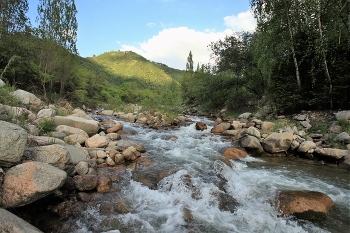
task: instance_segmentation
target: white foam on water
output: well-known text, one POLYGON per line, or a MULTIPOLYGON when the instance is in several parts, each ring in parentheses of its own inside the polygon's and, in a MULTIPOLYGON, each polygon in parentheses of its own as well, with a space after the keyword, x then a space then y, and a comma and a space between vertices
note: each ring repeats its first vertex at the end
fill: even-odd
MULTIPOLYGON (((219 152, 232 145, 228 142, 223 142, 219 136, 202 136, 210 132, 211 127, 204 131, 195 131, 195 122, 188 126, 175 131, 155 131, 143 128, 135 128, 139 135, 132 135, 127 138, 138 140, 141 144, 148 145, 158 162, 176 161, 179 168, 174 173, 162 179, 158 184, 158 190, 152 190, 138 182, 131 180, 124 187, 120 194, 127 203, 131 203, 130 213, 114 217, 120 226, 114 230, 133 232, 221 232, 286 232, 290 233, 311 232, 328 232, 310 222, 297 221, 291 217, 280 217, 276 209, 270 204, 277 190, 313 190, 325 193, 331 197, 337 204, 343 205, 350 199, 349 188, 336 187, 329 182, 310 176, 310 174, 295 170, 291 170, 284 166, 270 167, 250 167, 246 164, 250 162, 265 163, 261 159, 248 156, 240 160, 231 160, 232 169, 217 158, 223 155, 219 152), (223 193, 225 189, 226 194, 235 199, 239 203, 234 212, 220 210, 218 193, 223 193), (220 189, 217 184, 218 176, 226 181, 220 189), (175 140, 165 140, 174 136, 175 140)), ((95 211, 90 211, 85 217, 100 224, 107 219, 95 211)), ((80 226, 86 229, 93 228, 84 221, 80 226)), ((197 121, 205 121, 201 118, 191 117, 197 121)), ((133 127, 133 123, 126 126, 133 127)))

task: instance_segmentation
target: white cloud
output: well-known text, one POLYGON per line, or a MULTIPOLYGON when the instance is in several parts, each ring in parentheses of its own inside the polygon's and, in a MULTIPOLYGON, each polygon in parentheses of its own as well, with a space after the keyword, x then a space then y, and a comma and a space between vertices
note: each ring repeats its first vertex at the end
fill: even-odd
POLYGON ((157 25, 156 24, 152 22, 151 22, 147 23, 148 28, 149 27, 153 27, 157 25))
POLYGON ((247 10, 249 11, 239 13, 236 17, 236 15, 228 16, 225 17, 224 20, 226 26, 235 30, 236 32, 241 31, 254 31, 256 27, 256 20, 250 10, 247 10))
POLYGON ((124 44, 120 47, 122 51, 133 51, 152 61, 160 62, 177 69, 185 69, 188 55, 190 51, 192 51, 195 68, 198 62, 202 64, 207 64, 210 59, 210 52, 207 46, 212 42, 214 42, 224 38, 225 36, 233 33, 231 29, 228 29, 223 32, 215 32, 211 31, 203 32, 193 30, 186 27, 180 27, 176 28, 167 28, 160 31, 158 35, 154 36, 148 40, 137 45, 130 45, 124 44))

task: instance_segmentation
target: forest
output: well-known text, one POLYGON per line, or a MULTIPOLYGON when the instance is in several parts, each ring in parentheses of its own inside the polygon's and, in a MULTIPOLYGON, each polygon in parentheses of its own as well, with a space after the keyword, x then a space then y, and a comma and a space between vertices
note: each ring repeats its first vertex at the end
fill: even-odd
POLYGON ((272 105, 277 112, 293 112, 303 110, 349 109, 350 105, 350 40, 349 36, 350 20, 350 5, 348 0, 310 0, 306 1, 294 0, 251 0, 250 4, 258 24, 255 32, 241 32, 210 44, 209 47, 215 60, 215 65, 202 65, 194 71, 193 66, 192 53, 189 54, 185 74, 182 83, 184 100, 190 103, 195 102, 202 104, 207 109, 225 107, 229 109, 244 108, 251 106, 260 107, 268 103, 272 105))
POLYGON ((349 36, 350 20, 350 4, 348 0, 270 0, 251 0, 250 4, 258 23, 255 32, 239 32, 208 45, 215 63, 193 65, 193 53, 189 52, 185 71, 173 69, 163 64, 150 61, 132 52, 128 54, 114 51, 88 58, 80 57, 76 47, 78 24, 76 16, 78 10, 73 0, 40 0, 38 7, 37 27, 33 27, 26 14, 28 9, 28 0, 1 0, 0 5, 0 78, 10 86, 26 90, 37 94, 47 103, 52 103, 62 100, 67 100, 78 106, 86 105, 92 108, 99 106, 113 108, 129 103, 137 103, 147 107, 164 106, 179 106, 184 103, 199 106, 203 111, 212 112, 225 108, 229 110, 249 108, 258 108, 268 103, 278 112, 288 112, 321 109, 350 109, 350 40, 349 36))

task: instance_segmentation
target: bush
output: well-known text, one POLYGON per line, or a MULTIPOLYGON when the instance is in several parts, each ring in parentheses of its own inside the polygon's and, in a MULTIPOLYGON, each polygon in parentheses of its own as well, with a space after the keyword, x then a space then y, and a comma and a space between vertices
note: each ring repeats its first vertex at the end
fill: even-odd
POLYGON ((44 135, 49 133, 55 130, 55 126, 53 121, 48 119, 45 119, 39 123, 39 133, 40 135, 44 135))

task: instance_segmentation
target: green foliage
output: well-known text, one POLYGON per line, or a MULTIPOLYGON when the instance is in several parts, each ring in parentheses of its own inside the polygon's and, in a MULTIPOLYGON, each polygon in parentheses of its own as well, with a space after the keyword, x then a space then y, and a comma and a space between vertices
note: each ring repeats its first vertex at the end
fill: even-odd
POLYGON ((329 127, 327 123, 323 121, 314 121, 313 123, 312 121, 312 126, 309 130, 310 133, 317 133, 326 134, 329 127))
POLYGON ((53 121, 49 119, 45 119, 38 124, 39 129, 39 133, 40 135, 44 135, 49 133, 55 130, 55 125, 53 121))
POLYGON ((350 134, 350 121, 345 119, 340 119, 339 121, 338 119, 338 124, 341 128, 342 133, 343 132, 348 132, 346 133, 350 134))
POLYGON ((4 87, 0 87, 0 104, 12 106, 22 106, 21 102, 16 98, 10 94, 12 92, 16 90, 16 88, 12 86, 6 85, 4 87))

